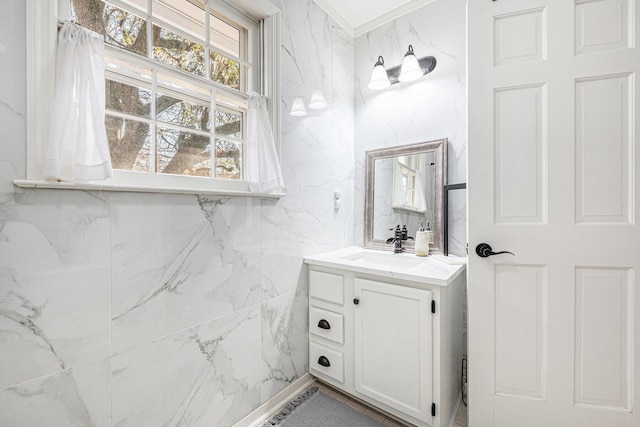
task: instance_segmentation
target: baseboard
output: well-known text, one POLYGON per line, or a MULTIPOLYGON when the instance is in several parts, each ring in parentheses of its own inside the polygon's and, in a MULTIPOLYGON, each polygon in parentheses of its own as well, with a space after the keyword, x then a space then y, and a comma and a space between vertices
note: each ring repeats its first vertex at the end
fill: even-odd
POLYGON ((454 406, 454 408, 453 412, 450 416, 448 427, 454 427, 457 416, 457 414, 461 406, 462 402, 462 393, 460 393, 454 406))
POLYGON ((315 382, 315 378, 308 373, 306 373, 284 389, 237 423, 232 427, 255 427, 259 426, 267 420, 283 406, 315 382))

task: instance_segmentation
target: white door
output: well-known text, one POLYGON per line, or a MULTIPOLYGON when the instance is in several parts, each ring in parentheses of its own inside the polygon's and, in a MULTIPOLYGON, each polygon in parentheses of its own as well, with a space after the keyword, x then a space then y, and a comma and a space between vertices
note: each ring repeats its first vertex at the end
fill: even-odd
POLYGON ((354 286, 354 295, 360 302, 354 307, 355 337, 355 390, 361 393, 428 424, 432 422, 432 322, 431 305, 432 293, 429 291, 356 278, 354 286))
POLYGON ((513 426, 640 427, 640 273, 639 186, 636 179, 640 147, 636 147, 635 125, 639 114, 637 73, 640 69, 637 32, 638 6, 634 0, 469 0, 468 5, 468 51, 469 125, 468 140, 469 254, 469 422, 470 427, 513 426), (508 250, 514 253, 481 258, 474 253, 477 244, 486 242, 496 251, 508 250))

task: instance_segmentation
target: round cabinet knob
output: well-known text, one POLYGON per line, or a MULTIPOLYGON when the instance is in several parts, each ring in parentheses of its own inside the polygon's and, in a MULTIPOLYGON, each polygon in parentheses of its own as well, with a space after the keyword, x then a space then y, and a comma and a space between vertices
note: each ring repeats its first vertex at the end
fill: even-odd
POLYGON ((318 323, 318 325, 317 326, 322 329, 328 330, 330 329, 330 325, 328 321, 324 319, 321 319, 318 323))
POLYGON ((360 301, 358 298, 354 298, 353 301, 354 304, 357 305, 361 302, 360 301))
POLYGON ((331 365, 328 359, 324 356, 320 356, 318 360, 318 364, 325 367, 330 367, 331 365))

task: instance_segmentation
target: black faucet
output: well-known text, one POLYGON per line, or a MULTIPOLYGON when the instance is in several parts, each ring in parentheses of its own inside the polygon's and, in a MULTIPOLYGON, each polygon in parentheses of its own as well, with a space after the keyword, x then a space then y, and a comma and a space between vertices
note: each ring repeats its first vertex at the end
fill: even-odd
MULTIPOLYGON (((407 233, 406 225, 403 226, 401 230, 400 225, 396 225, 395 230, 394 237, 387 239, 387 244, 394 243, 394 253, 400 253, 404 251, 404 249, 402 246, 402 242, 408 240, 414 240, 413 237, 408 236, 407 233)), ((390 231, 394 230, 394 228, 389 228, 390 231)))

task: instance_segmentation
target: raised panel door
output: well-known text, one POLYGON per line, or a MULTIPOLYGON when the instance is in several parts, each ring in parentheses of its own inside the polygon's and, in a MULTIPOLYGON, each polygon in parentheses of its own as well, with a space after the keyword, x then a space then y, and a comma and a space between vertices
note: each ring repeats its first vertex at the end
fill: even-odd
POLYGON ((519 426, 640 427, 640 317, 635 313, 640 307, 636 270, 640 267, 640 230, 637 203, 640 198, 637 171, 640 160, 636 132, 638 88, 636 80, 640 65, 637 0, 486 0, 468 2, 468 182, 469 246, 468 285, 469 311, 469 427, 519 426), (475 246, 486 241, 496 251, 508 250, 514 253, 483 258, 475 255, 475 246))

